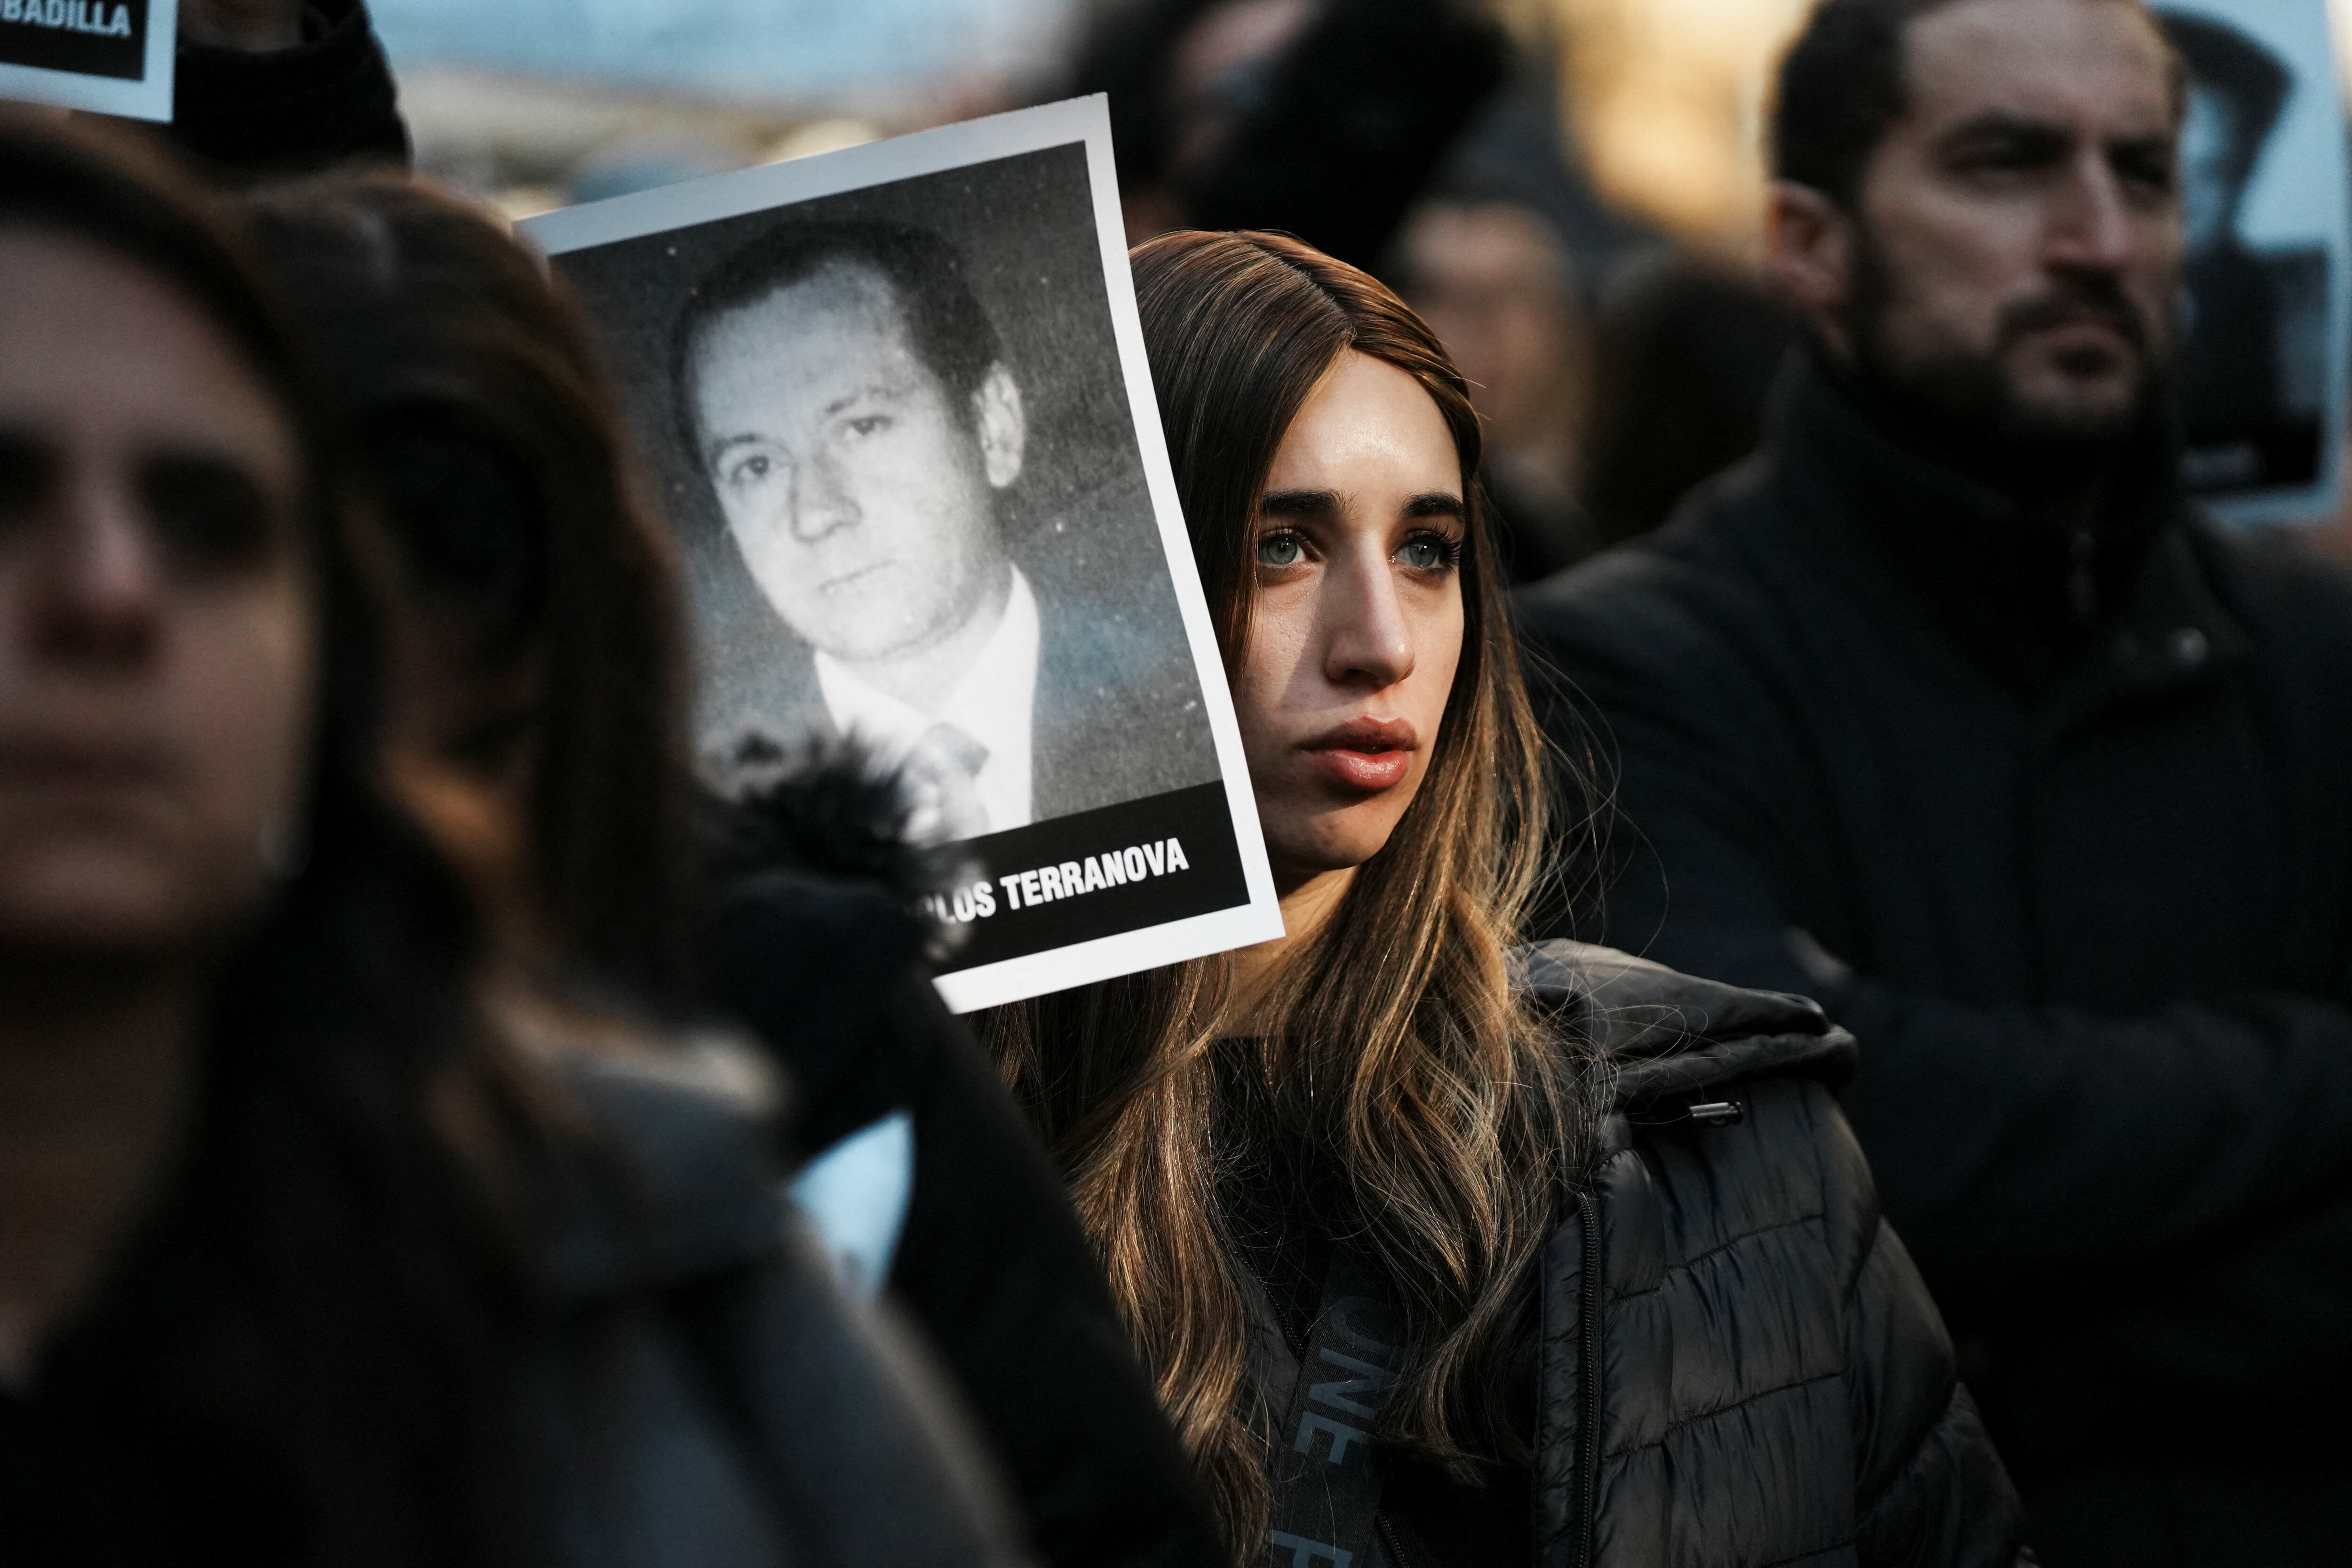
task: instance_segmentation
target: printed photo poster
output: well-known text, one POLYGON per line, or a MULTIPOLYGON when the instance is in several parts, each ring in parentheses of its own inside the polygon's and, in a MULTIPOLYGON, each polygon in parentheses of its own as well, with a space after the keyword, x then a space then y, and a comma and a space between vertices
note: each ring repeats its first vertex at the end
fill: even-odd
POLYGON ((176 37, 176 0, 0 0, 0 97, 158 121, 171 120, 176 37))
POLYGON ((522 225, 594 316, 688 576, 695 622, 698 750, 718 780, 748 748, 797 757, 810 744, 849 737, 905 779, 918 832, 968 868, 935 909, 955 929, 940 988, 958 1011, 1002 1003, 1268 939, 1282 930, 1223 667, 1181 515, 1146 365, 1120 219, 1104 99, 1073 100, 555 212, 522 225))
POLYGON ((2230 522, 2250 524, 2318 521, 2335 507, 2352 358, 2352 178, 2336 52, 2330 34, 2328 0, 2164 0, 2157 14, 2184 62, 2188 97, 2179 153, 2186 241, 2178 362, 2188 486, 2230 522))

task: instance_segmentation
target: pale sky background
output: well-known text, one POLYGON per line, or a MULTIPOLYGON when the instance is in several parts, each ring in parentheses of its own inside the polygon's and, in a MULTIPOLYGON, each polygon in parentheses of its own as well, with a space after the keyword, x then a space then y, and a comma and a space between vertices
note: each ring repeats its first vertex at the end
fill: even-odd
POLYGON ((628 86, 781 99, 820 99, 877 85, 1018 69, 1054 37, 1065 0, 371 0, 377 26, 397 66, 459 65, 628 86))

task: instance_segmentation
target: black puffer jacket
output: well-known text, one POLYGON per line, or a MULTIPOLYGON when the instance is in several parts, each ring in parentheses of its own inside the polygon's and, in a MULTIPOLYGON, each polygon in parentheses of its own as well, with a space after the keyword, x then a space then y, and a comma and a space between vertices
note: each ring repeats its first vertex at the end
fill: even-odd
POLYGON ((1601 1130, 1595 1177, 1544 1256, 1539 1423, 1534 1490, 1537 1560, 1547 1568, 1819 1564, 2011 1564, 2021 1556, 2021 1505, 1957 1373, 1945 1326, 1901 1244, 1883 1220, 1870 1170, 1832 1094, 1854 1068, 1856 1044, 1808 1001, 1689 977, 1608 949, 1555 941, 1524 954, 1526 984, 1580 1021, 1616 1065, 1615 1109, 1601 1130))

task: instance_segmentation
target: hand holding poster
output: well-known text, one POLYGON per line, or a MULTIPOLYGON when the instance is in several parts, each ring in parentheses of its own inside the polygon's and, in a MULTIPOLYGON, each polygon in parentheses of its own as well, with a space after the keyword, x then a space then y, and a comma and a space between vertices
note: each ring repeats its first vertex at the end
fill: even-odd
POLYGON ((0 97, 162 121, 171 120, 173 71, 177 29, 177 0, 0 0, 0 97))
POLYGON ((935 910, 963 936, 940 989, 959 1009, 986 1006, 1270 938, 1282 931, 1232 709, 1159 428, 1126 262, 1104 106, 1099 99, 1060 104, 550 214, 524 225, 597 318, 686 563, 695 599, 700 750, 724 758, 751 735, 793 748, 811 738, 854 737, 903 773, 925 836, 953 844, 972 869, 935 910))

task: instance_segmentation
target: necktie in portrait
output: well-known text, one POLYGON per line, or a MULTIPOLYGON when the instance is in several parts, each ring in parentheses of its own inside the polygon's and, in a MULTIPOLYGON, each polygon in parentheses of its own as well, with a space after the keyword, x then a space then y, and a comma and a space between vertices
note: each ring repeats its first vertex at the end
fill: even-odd
POLYGON ((927 842, 952 842, 980 836, 991 831, 990 814, 979 793, 978 775, 989 758, 989 747, 961 729, 945 721, 932 725, 908 752, 903 768, 912 816, 909 827, 915 836, 927 842))

